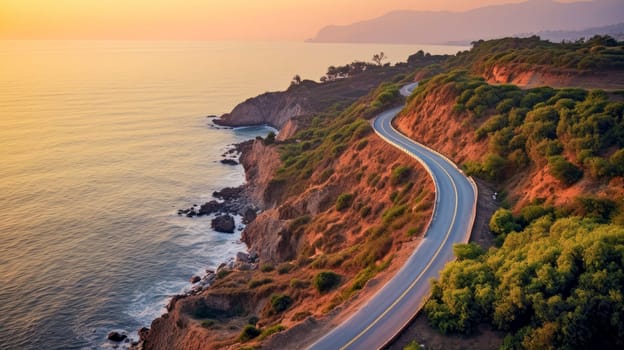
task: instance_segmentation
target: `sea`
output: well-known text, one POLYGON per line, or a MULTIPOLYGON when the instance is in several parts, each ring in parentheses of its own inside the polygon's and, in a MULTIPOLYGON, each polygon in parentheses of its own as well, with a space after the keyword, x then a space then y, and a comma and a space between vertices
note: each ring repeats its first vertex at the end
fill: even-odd
POLYGON ((391 62, 405 61, 409 55, 421 49, 432 54, 452 54, 467 48, 455 46, 363 44, 326 44, 287 42, 83 41, 0 41, 0 349, 109 349, 116 346, 105 338, 109 331, 120 331, 137 340, 136 331, 164 313, 169 296, 190 289, 189 277, 213 268, 247 248, 240 241, 240 231, 230 235, 214 232, 210 226, 211 217, 189 218, 177 215, 177 210, 211 200, 212 192, 228 186, 238 186, 245 181, 242 167, 221 164, 222 154, 239 142, 269 133, 270 128, 259 126, 230 129, 215 128, 207 116, 225 114, 241 101, 265 92, 286 89, 295 74, 305 79, 318 80, 330 65, 340 65, 356 60, 370 61, 373 54, 383 51, 391 62))

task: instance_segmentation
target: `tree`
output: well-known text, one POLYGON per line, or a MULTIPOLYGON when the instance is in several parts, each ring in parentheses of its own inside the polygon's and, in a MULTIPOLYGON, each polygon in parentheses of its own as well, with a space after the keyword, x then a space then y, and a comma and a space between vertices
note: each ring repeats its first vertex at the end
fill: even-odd
POLYGON ((553 156, 548 158, 550 171, 552 175, 566 185, 569 186, 580 180, 583 176, 583 171, 568 161, 562 156, 553 156))
POLYGON ((301 84, 301 78, 298 74, 294 76, 291 82, 291 86, 297 86, 301 84))
POLYGON ((340 275, 337 274, 331 271, 323 271, 318 273, 315 277, 313 281, 314 286, 320 293, 324 293, 334 288, 340 283, 341 279, 340 275))
POLYGON ((489 227, 492 232, 498 235, 504 235, 509 233, 520 229, 519 225, 517 225, 511 211, 507 209, 501 208, 496 211, 492 216, 489 222, 489 227))
POLYGON ((264 143, 268 145, 268 144, 272 144, 275 143, 276 138, 276 134, 272 131, 268 133, 266 138, 265 139, 264 143))
POLYGON ((387 57, 384 52, 380 52, 379 54, 374 54, 372 58, 372 59, 377 65, 381 66, 383 60, 387 59, 387 57))

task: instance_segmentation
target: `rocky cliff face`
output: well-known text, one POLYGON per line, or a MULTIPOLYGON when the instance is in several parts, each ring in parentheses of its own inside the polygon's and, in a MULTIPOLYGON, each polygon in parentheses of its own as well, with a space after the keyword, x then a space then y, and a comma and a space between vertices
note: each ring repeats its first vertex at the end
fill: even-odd
POLYGON ((426 172, 411 158, 370 133, 353 140, 341 154, 331 156, 302 183, 295 193, 286 193, 271 180, 281 163, 275 145, 266 145, 260 140, 250 141, 241 146, 243 153, 240 161, 246 167, 249 197, 264 210, 244 231, 243 238, 251 250, 258 253, 260 263, 249 270, 232 269, 218 277, 212 287, 196 295, 184 297, 171 303, 168 313, 155 320, 148 331, 142 332, 143 349, 210 349, 239 348, 238 337, 251 316, 260 317, 259 328, 279 324, 285 326, 291 334, 304 334, 296 340, 297 346, 318 337, 317 327, 329 324, 327 317, 345 317, 339 312, 328 314, 352 287, 352 280, 363 268, 384 262, 385 269, 376 278, 377 283, 364 284, 357 289, 359 297, 346 299, 357 304, 383 285, 382 281, 397 271, 414 247, 419 236, 423 233, 430 216, 434 197, 432 183, 426 172), (335 290, 320 294, 312 286, 313 277, 321 268, 330 269, 340 274, 343 282, 335 290), (271 307, 271 296, 277 294, 289 295, 293 304, 284 312, 276 313, 271 307), (392 181, 393 169, 405 165, 411 169, 399 183, 392 181), (345 193, 352 193, 352 200, 348 207, 337 209, 337 198, 345 193), (277 270, 265 272, 257 266, 272 265, 277 270), (287 272, 277 271, 279 266, 288 266, 287 272), (259 287, 251 287, 253 281, 262 281, 259 287), (388 219, 388 212, 395 212, 397 216, 388 219), (331 169, 331 176, 325 176, 326 169, 331 169), (362 262, 372 258, 368 264, 362 262))
POLYGON ((596 88, 605 89, 620 89, 624 88, 624 72, 620 71, 614 71, 610 72, 604 71, 594 71, 580 72, 576 70, 562 69, 557 69, 549 67, 529 66, 517 65, 496 65, 487 71, 482 73, 483 77, 491 84, 512 84, 527 88, 546 86, 558 88, 573 87, 581 87, 587 89, 592 89, 596 88))
POLYGON ((281 130, 291 118, 315 112, 315 108, 310 104, 307 91, 303 89, 297 89, 296 93, 287 92, 272 92, 263 94, 249 99, 238 105, 229 113, 225 114, 218 119, 213 120, 219 125, 235 127, 239 126, 256 125, 268 125, 281 130))
POLYGON ((268 209, 273 205, 266 200, 267 194, 267 190, 270 186, 270 183, 276 170, 281 164, 278 151, 275 147, 265 145, 262 140, 250 140, 238 146, 241 153, 240 161, 245 170, 246 178, 245 190, 247 198, 257 207, 263 210, 268 209))
MULTIPOLYGON (((246 196, 261 212, 245 229, 242 238, 257 258, 252 262, 220 268, 211 287, 192 295, 174 298, 166 314, 154 321, 149 329, 141 332, 143 349, 235 349, 246 345, 255 347, 263 341, 254 340, 242 345, 238 337, 251 318, 258 319, 257 329, 266 330, 273 326, 284 326, 290 334, 300 334, 294 346, 298 347, 319 335, 319 324, 329 325, 334 317, 342 317, 373 293, 402 266, 425 229, 431 214, 434 192, 434 184, 420 165, 373 134, 367 124, 358 115, 343 115, 336 113, 367 93, 381 81, 402 72, 398 67, 364 73, 356 79, 349 79, 323 84, 305 81, 285 92, 264 94, 244 102, 216 122, 223 125, 267 124, 281 129, 277 142, 269 144, 262 140, 247 141, 238 147, 242 153, 240 160, 245 169, 247 182, 244 189, 246 196), (323 150, 309 141, 292 139, 298 129, 308 127, 315 112, 333 110, 323 117, 326 124, 338 121, 338 125, 327 129, 324 133, 342 130, 334 139, 328 137, 327 151, 315 153, 316 163, 303 175, 275 177, 281 167, 286 166, 280 158, 280 149, 301 145, 299 168, 295 172, 307 166, 309 150, 323 150), (314 288, 312 282, 320 269, 331 269, 341 276, 340 285, 322 294, 314 288), (275 310, 271 299, 276 295, 286 295, 290 300, 286 310, 275 310), (399 180, 393 179, 393 170, 406 167, 399 180), (354 118, 360 121, 359 128, 350 128, 354 118), (347 198, 338 209, 337 203, 341 197, 347 198), (350 302, 346 309, 336 307, 350 302)), ((324 126, 315 125, 317 134, 324 126)), ((313 142, 323 143, 325 137, 313 142)), ((282 345, 268 348, 286 348, 282 345)))
POLYGON ((475 142, 474 129, 467 121, 467 116, 452 112, 457 95, 452 84, 447 84, 436 89, 415 106, 405 109, 395 120, 394 124, 401 131, 410 137, 438 151, 451 159, 458 164, 478 158, 487 148, 487 141, 475 142))
MULTIPOLYGON (((321 84, 307 79, 296 85, 290 86, 286 91, 278 92, 268 92, 242 102, 231 111, 214 120, 214 124, 233 127, 253 125, 268 125, 285 131, 284 135, 279 139, 284 140, 293 135, 299 127, 305 126, 301 122, 316 114, 324 112, 331 108, 337 109, 346 107, 366 95, 384 81, 409 72, 411 66, 405 65, 387 67, 380 69, 371 69, 345 79, 339 79, 321 84), (292 119, 295 122, 289 123, 292 119)), ((431 58, 423 59, 413 65, 434 63, 440 60, 442 56, 431 58)))

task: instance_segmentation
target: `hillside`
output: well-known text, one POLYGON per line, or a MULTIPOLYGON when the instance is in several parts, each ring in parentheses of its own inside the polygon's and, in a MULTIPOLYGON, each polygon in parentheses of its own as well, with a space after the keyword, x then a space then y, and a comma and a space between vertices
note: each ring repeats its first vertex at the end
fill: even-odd
POLYGON ((306 127, 315 115, 339 112, 369 93, 383 82, 401 80, 407 72, 411 72, 417 67, 441 63, 449 57, 441 55, 422 57, 416 55, 411 57, 404 63, 382 66, 375 64, 357 61, 341 66, 330 66, 324 76, 320 78, 321 83, 310 80, 294 81, 286 91, 276 92, 268 92, 249 99, 239 104, 229 113, 225 114, 214 120, 217 125, 231 126, 258 125, 265 124, 280 129, 279 139, 283 140, 294 135, 297 129, 306 127))
POLYGON ((575 87, 613 89, 624 89, 624 46, 608 36, 596 36, 588 39, 567 43, 552 43, 534 36, 527 38, 508 38, 486 41, 481 40, 474 42, 472 50, 460 53, 446 62, 445 68, 449 70, 457 68, 466 69, 494 84, 513 84, 525 87, 535 87, 547 85, 553 87, 575 87))
POLYGON ((624 103, 599 90, 541 88, 521 89, 512 85, 492 85, 464 70, 454 70, 424 82, 411 98, 411 102, 396 122, 397 127, 412 138, 438 149, 464 167, 466 172, 495 184, 502 208, 491 217, 489 228, 496 236, 497 246, 487 251, 475 245, 457 246, 458 261, 447 265, 440 280, 434 283, 432 297, 425 307, 425 314, 430 324, 445 334, 473 334, 482 323, 489 323, 493 329, 507 333, 501 348, 582 348, 587 347, 620 348, 624 339, 621 296, 624 291, 623 265, 624 225, 624 103), (601 315, 593 321, 585 317, 591 315, 601 315))
POLYGON ((624 22, 623 3, 617 0, 599 0, 591 2, 560 3, 550 0, 531 0, 523 3, 483 7, 464 12, 441 12, 395 11, 374 19, 343 26, 329 26, 321 29, 311 42, 396 43, 430 43, 469 42, 480 39, 491 39, 515 35, 519 33, 532 33, 549 30, 579 30, 624 22))
POLYGON ((243 239, 258 258, 253 261, 240 260, 231 266, 218 269, 213 286, 196 295, 180 296, 172 300, 169 313, 153 322, 149 330, 142 333, 143 349, 193 348, 210 349, 222 348, 243 342, 251 345, 269 342, 268 348, 285 348, 284 340, 297 333, 297 344, 314 341, 322 331, 349 314, 399 269, 422 237, 433 208, 433 184, 424 169, 410 158, 378 138, 364 117, 400 102, 397 85, 386 83, 340 113, 329 110, 324 114, 318 114, 291 138, 283 141, 257 140, 243 146, 242 162, 246 168, 248 186, 256 205, 265 210, 244 230, 243 239), (263 333, 256 339, 256 330, 263 333))
POLYGON ((456 246, 457 261, 448 265, 433 286, 433 293, 422 314, 433 328, 419 326, 408 340, 434 339, 426 348, 544 348, 619 347, 624 335, 624 274, 624 105, 621 91, 500 84, 488 75, 492 66, 547 75, 565 69, 572 85, 584 81, 578 77, 607 75, 616 79, 604 80, 622 90, 622 43, 604 36, 572 44, 553 44, 535 38, 480 41, 470 51, 449 57, 415 53, 406 64, 376 68, 375 75, 391 77, 352 103, 325 104, 311 101, 319 110, 304 114, 290 113, 281 101, 298 98, 308 86, 316 88, 315 96, 330 96, 336 85, 357 85, 362 76, 336 77, 337 67, 327 70, 333 77, 322 82, 293 86, 265 107, 283 113, 287 136, 254 140, 241 146, 250 200, 263 211, 245 228, 243 239, 253 253, 217 270, 212 286, 191 295, 174 297, 166 313, 141 332, 143 349, 205 349, 234 348, 298 349, 308 344, 347 317, 397 271, 421 239, 433 209, 434 186, 424 169, 414 160, 391 147, 372 132, 368 120, 387 108, 403 103, 397 88, 412 79, 422 80, 394 124, 402 133, 443 153, 475 177, 493 199, 479 197, 479 207, 495 205, 501 209, 480 210, 490 225, 477 224, 472 238, 480 243, 456 246), (587 315, 600 315, 600 321, 591 320, 587 315), (568 54, 573 60, 560 60, 568 54))

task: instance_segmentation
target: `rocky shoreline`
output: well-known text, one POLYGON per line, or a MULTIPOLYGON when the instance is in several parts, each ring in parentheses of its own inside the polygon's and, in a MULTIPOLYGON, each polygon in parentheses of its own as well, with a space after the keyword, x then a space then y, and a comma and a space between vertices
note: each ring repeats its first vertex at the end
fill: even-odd
MULTIPOLYGON (((249 140, 233 145, 233 148, 224 153, 220 163, 226 165, 243 165, 246 176, 247 182, 239 187, 227 187, 212 193, 214 199, 200 205, 196 204, 177 211, 178 216, 185 216, 189 218, 215 215, 211 222, 212 229, 221 233, 234 233, 235 229, 243 231, 245 226, 253 222, 261 211, 260 204, 254 201, 253 186, 249 182, 249 168, 256 165, 249 161, 245 162, 243 158, 246 152, 251 152, 254 140, 249 140), (235 227, 234 216, 240 216, 244 226, 235 227)), ((167 312, 171 312, 179 300, 199 294, 211 287, 218 277, 235 270, 247 271, 258 269, 259 265, 259 256, 257 252, 250 251, 246 252, 240 252, 235 256, 220 264, 216 270, 206 268, 204 276, 191 276, 189 282, 193 285, 190 290, 180 294, 172 295, 166 307, 167 312)), ((143 344, 149 334, 149 328, 144 327, 138 330, 139 340, 130 342, 130 349, 143 349, 143 344)), ((129 342, 129 338, 120 339, 117 334, 107 338, 114 343, 129 342)))
MULTIPOLYGON (((179 209, 177 213, 180 216, 185 216, 189 218, 211 215, 215 215, 211 222, 211 227, 216 231, 222 233, 232 233, 236 230, 234 216, 242 216, 242 224, 247 225, 255 220, 260 210, 249 194, 250 189, 247 183, 237 187, 227 187, 212 193, 213 199, 201 205, 195 204, 187 209, 179 209)), ((219 273, 225 269, 235 269, 248 270, 257 268, 258 254, 254 252, 243 253, 239 252, 236 256, 219 265, 216 271, 207 268, 205 276, 192 276, 190 280, 194 287, 183 295, 195 295, 207 288, 213 283, 219 273)), ((250 140, 235 145, 222 155, 224 159, 219 162, 228 165, 244 164, 237 159, 241 157, 244 151, 250 149, 250 143, 254 140, 250 140)), ((166 309, 170 312, 173 305, 180 296, 174 296, 166 309)), ((244 230, 245 226, 238 226, 239 231, 244 230)), ((244 166, 246 174, 248 168, 244 166)))

